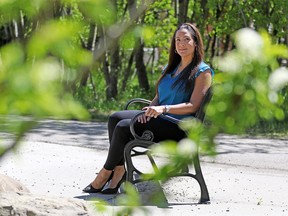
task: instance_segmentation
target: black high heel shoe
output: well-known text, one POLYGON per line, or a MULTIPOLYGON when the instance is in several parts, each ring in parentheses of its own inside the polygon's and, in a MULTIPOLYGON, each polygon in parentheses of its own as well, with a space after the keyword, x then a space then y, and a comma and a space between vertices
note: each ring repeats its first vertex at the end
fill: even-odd
POLYGON ((125 172, 121 179, 118 183, 116 187, 114 188, 108 188, 100 192, 103 194, 115 194, 117 193, 119 188, 121 185, 126 179, 126 172, 125 172))
POLYGON ((98 193, 103 190, 104 186, 112 179, 114 172, 113 170, 109 178, 108 179, 101 188, 97 189, 92 186, 92 184, 90 184, 83 189, 82 191, 86 193, 98 193))

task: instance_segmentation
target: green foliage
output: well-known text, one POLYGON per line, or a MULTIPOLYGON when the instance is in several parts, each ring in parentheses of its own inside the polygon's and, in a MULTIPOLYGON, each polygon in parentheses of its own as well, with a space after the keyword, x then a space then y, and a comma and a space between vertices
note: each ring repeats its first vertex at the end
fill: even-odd
MULTIPOLYGON (((120 205, 128 205, 136 207, 134 206, 139 206, 141 203, 140 199, 136 190, 134 186, 127 182, 126 184, 125 182, 125 187, 126 195, 123 196, 118 198, 117 201, 120 205)), ((131 213, 132 212, 128 213, 131 214, 131 213)))
POLYGON ((154 146, 152 149, 153 153, 156 154, 164 155, 168 158, 167 162, 163 165, 161 166, 159 170, 156 170, 155 174, 145 174, 144 176, 147 180, 151 179, 162 180, 167 180, 169 177, 174 175, 186 165, 192 163, 193 159, 194 156, 197 151, 197 147, 196 143, 192 140, 187 138, 182 140, 178 143, 174 141, 166 141, 154 146))
POLYGON ((120 39, 120 44, 123 49, 132 49, 135 47, 135 43, 137 38, 142 38, 144 41, 149 43, 151 40, 152 42, 155 37, 155 32, 152 26, 146 25, 142 25, 144 26, 138 26, 126 32, 120 39))
POLYGON ((220 36, 221 35, 231 34, 236 30, 242 28, 242 27, 247 25, 247 21, 243 13, 244 13, 245 6, 243 1, 237 1, 237 3, 233 0, 224 1, 222 0, 213 1, 215 0, 209 0, 207 3, 207 8, 209 8, 209 12, 210 16, 208 18, 208 23, 215 29, 209 34, 216 33, 220 36))
POLYGON ((46 0, 23 0, 19 1, 15 0, 3 0, 1 1, 0 2, 0 25, 2 25, 6 23, 16 19, 16 20, 20 19, 21 13, 24 14, 30 18, 36 16, 37 16, 40 11, 40 9, 46 7, 48 3, 46 0))
MULTIPOLYGON (((278 65, 277 60, 278 56, 287 57, 287 47, 279 45, 272 45, 268 34, 264 32, 260 35, 252 30, 242 29, 235 35, 237 49, 226 54, 225 57, 216 59, 217 68, 220 70, 217 75, 217 85, 215 85, 213 101, 208 110, 208 114, 212 122, 213 126, 217 132, 234 133, 243 133, 247 128, 252 126, 261 120, 269 120, 274 118, 279 120, 284 119, 284 112, 280 105, 283 101, 276 87, 281 82, 273 81, 273 75, 276 71, 272 73, 278 65)), ((288 73, 284 69, 283 74, 288 73)))
POLYGON ((159 63, 166 64, 167 59, 169 50, 166 48, 170 46, 170 38, 172 38, 172 34, 171 34, 175 29, 176 23, 177 25, 177 20, 174 15, 174 11, 173 6, 169 0, 164 0, 160 1, 156 1, 152 4, 150 5, 149 9, 145 14, 145 24, 153 28, 154 34, 149 41, 147 39, 146 43, 146 47, 158 47, 160 51, 160 58, 159 63), (168 37, 166 36, 169 35, 168 37))
POLYGON ((196 119, 185 119, 180 125, 181 128, 187 132, 187 138, 183 139, 177 143, 178 142, 172 141, 164 141, 152 147, 153 154, 159 155, 166 156, 167 159, 166 163, 155 169, 155 173, 151 174, 144 174, 143 177, 147 180, 155 179, 158 180, 165 181, 176 174, 186 166, 189 164, 193 164, 195 155, 199 153, 206 154, 212 156, 216 154, 214 141, 215 133, 208 127, 198 120, 196 119))
POLYGON ((73 2, 77 2, 78 7, 80 12, 83 14, 84 18, 90 21, 90 22, 101 23, 105 25, 110 25, 114 23, 116 18, 114 13, 116 13, 114 5, 113 6, 112 1, 101 0, 93 1, 95 0, 76 1, 73 2))
POLYGON ((77 67, 90 64, 92 60, 92 56, 90 52, 81 48, 75 39, 78 35, 78 33, 81 29, 82 23, 70 20, 63 21, 53 21, 49 22, 42 26, 31 38, 28 43, 27 50, 28 58, 42 58, 48 55, 53 55, 64 61, 65 65, 69 67, 77 67))
POLYGON ((56 58, 50 57, 36 61, 33 63, 24 59, 25 51, 20 44, 15 43, 3 47, 0 51, 2 64, 0 65, 1 75, 0 79, 1 87, 1 92, 0 113, 3 115, 31 115, 37 118, 47 116, 70 117, 74 116, 78 118, 88 118, 87 114, 80 104, 74 103, 72 96, 63 92, 59 81, 61 77, 61 66, 56 58), (66 110, 62 108, 66 106, 66 110))
MULTIPOLYGON (((13 41, 0 48, 0 95, 1 99, 0 104, 0 115, 4 116, 0 120, 1 125, 7 126, 0 129, 6 131, 15 135, 14 140, 10 146, 3 148, 0 153, 0 157, 10 150, 17 146, 26 132, 32 128, 38 119, 50 117, 57 118, 75 118, 85 120, 89 119, 89 114, 81 104, 76 102, 71 94, 65 90, 62 81, 64 73, 62 61, 71 68, 78 69, 92 63, 92 55, 82 48, 75 38, 80 28, 80 24, 76 21, 62 20, 56 20, 52 21, 48 21, 37 27, 37 31, 32 31, 30 37, 13 41)), ((31 18, 41 11, 45 10, 43 1, 11 1, 0 2, 0 12, 2 10, 1 23, 11 22, 15 19, 21 19, 20 14, 25 12, 26 19, 31 18), (15 12, 16 16, 10 16, 15 12)), ((48 6, 47 10, 51 9, 48 6)), ((74 78, 78 75, 75 74, 74 78)))
MULTIPOLYGON (((139 88, 138 81, 135 74, 132 75, 132 79, 128 80, 127 86, 130 86, 125 91, 116 98, 113 98, 109 100, 106 99, 106 92, 100 90, 105 88, 106 85, 102 74, 98 71, 93 73, 93 80, 97 80, 96 96, 94 94, 92 86, 90 85, 83 87, 76 93, 75 98, 78 101, 91 111, 92 116, 101 117, 97 119, 102 121, 108 119, 108 115, 116 111, 122 110, 126 103, 133 98, 143 98, 151 100, 155 97, 155 85, 162 71, 159 70, 154 73, 149 73, 148 77, 151 83, 152 88, 147 92, 139 88)), ((135 109, 140 109, 144 107, 132 107, 135 109)))
MULTIPOLYGON (((151 215, 151 214, 150 210, 146 208, 141 206, 142 204, 141 198, 135 188, 135 186, 128 182, 124 185, 125 194, 120 195, 122 196, 117 197, 116 202, 119 206, 125 206, 119 210, 116 214, 118 216, 127 215, 151 215)), ((151 193, 149 200, 150 201, 160 207, 167 207, 166 201, 165 197, 159 195, 156 189, 155 193, 151 193)))

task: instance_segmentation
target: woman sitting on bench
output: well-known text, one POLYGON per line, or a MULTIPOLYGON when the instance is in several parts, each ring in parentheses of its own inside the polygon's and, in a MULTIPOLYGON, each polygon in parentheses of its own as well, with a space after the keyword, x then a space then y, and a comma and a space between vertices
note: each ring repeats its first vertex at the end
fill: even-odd
MULTIPOLYGON (((154 141, 157 142, 170 139, 171 140, 179 141, 185 137, 185 132, 180 129, 177 125, 161 118, 157 118, 159 115, 164 113, 178 119, 182 119, 190 116, 197 111, 205 94, 211 85, 214 74, 213 70, 203 61, 204 57, 204 52, 202 38, 197 28, 193 25, 189 23, 184 23, 179 26, 174 33, 171 43, 169 61, 157 83, 156 90, 156 95, 149 106, 143 108, 146 113, 139 117, 138 121, 135 125, 135 130, 137 134, 147 130, 153 131, 154 137, 154 141)), ((133 117, 141 111, 137 110, 125 110, 114 113, 109 117, 108 128, 110 146, 106 162, 96 177, 83 191, 89 193, 116 194, 121 184, 125 179, 124 156, 123 154, 125 146, 133 137, 130 131, 130 122, 133 117), (103 190, 104 186, 111 180, 110 184, 107 189, 103 190)))

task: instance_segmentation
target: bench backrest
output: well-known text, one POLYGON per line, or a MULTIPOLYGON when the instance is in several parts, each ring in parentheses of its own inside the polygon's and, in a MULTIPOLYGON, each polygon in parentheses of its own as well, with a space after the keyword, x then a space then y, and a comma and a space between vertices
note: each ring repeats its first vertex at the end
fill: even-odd
POLYGON ((212 89, 212 87, 210 87, 207 91, 203 99, 203 101, 202 101, 198 111, 196 112, 195 117, 201 121, 204 122, 205 117, 206 113, 206 108, 209 103, 211 100, 213 94, 212 89))

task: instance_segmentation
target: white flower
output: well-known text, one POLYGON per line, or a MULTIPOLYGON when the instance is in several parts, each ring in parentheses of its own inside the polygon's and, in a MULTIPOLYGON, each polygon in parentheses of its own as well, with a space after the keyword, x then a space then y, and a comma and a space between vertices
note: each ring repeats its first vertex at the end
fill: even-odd
POLYGON ((282 88, 286 85, 288 84, 288 69, 284 67, 279 67, 281 68, 276 69, 270 76, 268 80, 268 84, 271 90, 276 91, 280 90, 282 88))
POLYGON ((235 53, 231 52, 229 54, 222 58, 215 58, 215 62, 217 66, 221 71, 231 73, 237 73, 241 71, 242 67, 242 63, 240 59, 239 60, 239 55, 235 53))
POLYGON ((278 94, 274 91, 270 91, 272 92, 269 92, 268 96, 269 100, 273 103, 276 103, 278 100, 278 94))
POLYGON ((262 37, 255 31, 249 28, 244 28, 237 31, 236 36, 236 43, 239 50, 247 55, 247 57, 252 57, 250 58, 256 59, 261 58, 262 54, 262 49, 264 45, 264 43, 262 37))
POLYGON ((177 149, 177 152, 183 155, 185 155, 189 156, 193 154, 197 151, 197 146, 195 142, 187 138, 183 139, 178 143, 177 149))

